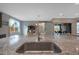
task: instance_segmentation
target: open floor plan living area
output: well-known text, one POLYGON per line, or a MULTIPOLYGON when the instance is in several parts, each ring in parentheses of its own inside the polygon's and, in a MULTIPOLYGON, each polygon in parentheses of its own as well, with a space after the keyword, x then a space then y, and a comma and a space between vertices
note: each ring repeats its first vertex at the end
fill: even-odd
POLYGON ((79 4, 73 3, 0 3, 0 55, 79 55, 79 4))

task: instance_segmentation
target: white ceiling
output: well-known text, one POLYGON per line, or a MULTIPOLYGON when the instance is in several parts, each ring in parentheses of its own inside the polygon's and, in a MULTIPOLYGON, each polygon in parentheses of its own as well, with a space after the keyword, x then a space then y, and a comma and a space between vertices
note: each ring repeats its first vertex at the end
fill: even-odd
POLYGON ((41 21, 45 21, 43 20, 47 21, 51 20, 53 18, 62 18, 60 17, 70 18, 79 17, 79 5, 78 4, 70 3, 71 4, 67 3, 62 3, 64 4, 60 3, 61 4, 57 3, 53 4, 54 3, 15 3, 17 4, 13 3, 8 3, 10 4, 6 3, 0 3, 0 11, 1 11, 10 15, 14 17, 23 21, 31 21, 35 20, 36 21, 40 20, 41 21))

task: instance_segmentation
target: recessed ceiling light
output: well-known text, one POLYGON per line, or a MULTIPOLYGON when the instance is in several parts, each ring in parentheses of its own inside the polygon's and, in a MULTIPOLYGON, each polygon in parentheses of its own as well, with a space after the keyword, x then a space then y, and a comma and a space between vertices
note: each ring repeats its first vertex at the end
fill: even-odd
POLYGON ((64 14, 63 13, 59 13, 59 16, 64 16, 64 14))
POLYGON ((78 17, 79 17, 79 13, 75 13, 75 16, 78 17))
POLYGON ((75 15, 79 15, 79 13, 75 13, 75 15))

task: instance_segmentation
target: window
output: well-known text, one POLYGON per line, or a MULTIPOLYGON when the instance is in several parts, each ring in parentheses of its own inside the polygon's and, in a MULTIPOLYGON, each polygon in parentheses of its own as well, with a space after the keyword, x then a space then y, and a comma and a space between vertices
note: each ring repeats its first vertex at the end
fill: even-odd
POLYGON ((60 31, 60 26, 59 25, 55 25, 54 27, 54 31, 60 31))
POLYGON ((10 18, 9 23, 9 27, 10 33, 15 33, 20 32, 20 22, 12 18, 10 18))

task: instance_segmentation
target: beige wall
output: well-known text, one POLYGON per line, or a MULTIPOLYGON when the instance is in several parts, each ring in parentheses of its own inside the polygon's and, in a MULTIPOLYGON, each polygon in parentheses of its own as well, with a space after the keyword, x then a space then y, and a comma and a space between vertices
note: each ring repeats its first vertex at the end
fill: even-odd
POLYGON ((72 22, 72 35, 76 35, 77 33, 76 34, 77 30, 77 19, 75 17, 72 22))

